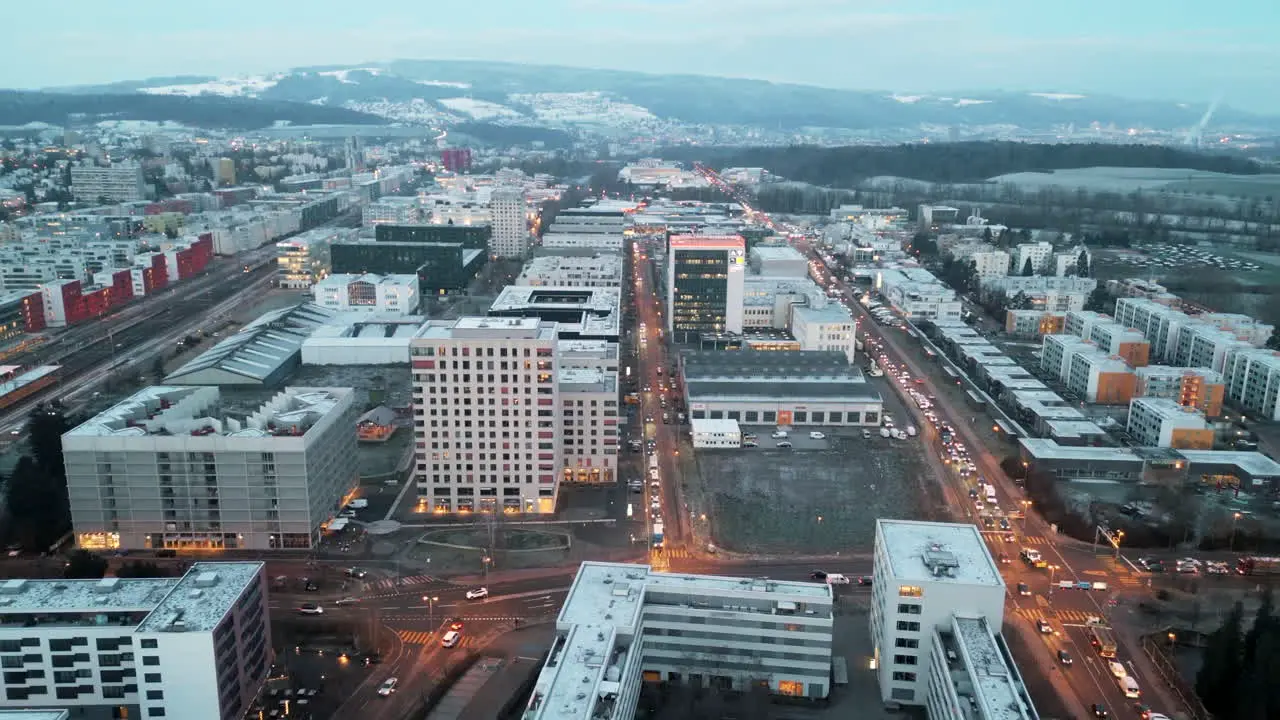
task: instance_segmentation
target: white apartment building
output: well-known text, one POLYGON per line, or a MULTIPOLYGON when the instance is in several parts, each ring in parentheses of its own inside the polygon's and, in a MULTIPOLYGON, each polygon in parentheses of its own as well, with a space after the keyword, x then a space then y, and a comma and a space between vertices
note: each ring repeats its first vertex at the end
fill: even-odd
POLYGON ((842 305, 831 303, 820 307, 792 305, 789 330, 799 343, 801 350, 823 350, 836 351, 844 354, 851 364, 855 361, 855 345, 856 325, 848 309, 842 305))
POLYGON ((0 582, 0 660, 4 667, 4 695, 0 707, 64 710, 92 720, 115 718, 179 718, 194 720, 225 720, 244 716, 266 679, 273 659, 264 564, 260 562, 196 562, 179 578, 65 580, 61 579, 10 579, 0 582))
POLYGON ((1130 368, 1124 361, 1095 346, 1087 345, 1068 352, 1064 381, 1065 387, 1088 403, 1109 404, 1126 404, 1131 400, 1135 381, 1130 368))
POLYGON ((1245 411, 1263 420, 1280 420, 1280 352, 1263 349, 1247 349, 1232 353, 1225 364, 1224 375, 1226 397, 1245 411))
POLYGON ((97 550, 181 548, 234 549, 308 549, 318 544, 322 525, 339 511, 342 500, 357 484, 354 392, 349 388, 286 388, 258 407, 245 405, 241 412, 214 387, 153 386, 139 391, 66 433, 62 440, 73 529, 77 547, 97 550))
POLYGON ((419 307, 419 278, 414 274, 391 275, 363 274, 336 274, 324 278, 313 285, 312 290, 315 304, 334 311, 410 315, 417 314, 419 307))
MULTIPOLYGON (((1134 373, 1136 378, 1135 397, 1165 398, 1177 401, 1179 404, 1198 408, 1208 416, 1217 416, 1220 412, 1226 392, 1223 374, 1208 368, 1177 367, 1158 365, 1149 365, 1135 369, 1134 373)), ((1228 360, 1228 368, 1233 360, 1239 353, 1234 353, 1228 360)))
POLYGON ((1087 339, 1089 338, 1093 327, 1098 324, 1114 322, 1111 316, 1100 312, 1084 310, 1075 310, 1066 313, 1063 330, 1064 333, 1087 339))
POLYGON ((1042 341, 1040 364, 1042 371, 1065 383, 1070 366, 1070 359, 1072 354, 1080 350, 1097 348, 1088 341, 1075 335, 1059 334, 1045 335, 1042 341))
POLYGON ((745 691, 761 682, 777 695, 817 699, 826 698, 830 691, 834 597, 830 587, 823 584, 656 572, 646 565, 583 562, 556 620, 556 636, 524 712, 524 720, 632 720, 642 683, 664 682, 745 691))
POLYGON ((1262 347, 1267 343, 1274 331, 1274 326, 1259 321, 1247 315, 1236 313, 1205 313, 1195 317, 1199 321, 1210 324, 1226 331, 1256 347, 1262 347))
POLYGON ((566 367, 561 363, 556 375, 560 401, 562 456, 564 464, 562 471, 562 483, 611 483, 616 481, 618 438, 618 401, 619 395, 616 370, 611 372, 599 367, 566 367))
POLYGON ((429 211, 425 210, 417 197, 390 196, 367 204, 362 208, 362 222, 365 227, 381 224, 418 224, 426 221, 429 211))
POLYGON ((1125 297, 1117 300, 1115 311, 1115 320, 1125 326, 1135 328, 1142 332, 1150 344, 1152 358, 1173 364, 1187 365, 1176 361, 1176 349, 1181 328, 1193 320, 1188 315, 1151 299, 1136 297, 1125 297))
POLYGON ((493 231, 490 241, 490 254, 497 257, 514 258, 522 258, 527 254, 529 247, 529 229, 526 204, 523 189, 502 187, 494 189, 490 196, 490 207, 493 231))
POLYGON ((1172 399, 1143 397, 1131 401, 1126 430, 1140 445, 1148 447, 1184 447, 1211 450, 1213 433, 1201 412, 1194 408, 1181 405, 1172 399), (1200 447, 1187 443, 1202 440, 1207 432, 1208 447, 1200 447))
POLYGON ((416 447, 415 476, 420 503, 439 513, 498 512, 546 514, 555 512, 559 469, 563 468, 558 370, 556 323, 521 317, 465 317, 454 320, 433 320, 424 325, 411 342, 416 447))
POLYGON ((934 321, 959 320, 962 312, 962 306, 954 291, 940 282, 929 271, 919 268, 882 269, 876 277, 876 286, 887 301, 911 319, 922 319, 934 321))
POLYGON ((991 279, 1007 276, 1009 271, 1010 257, 1008 252, 992 248, 993 249, 972 253, 967 259, 974 263, 976 277, 980 285, 991 279))
POLYGON ((949 627, 936 629, 929 661, 929 678, 926 704, 928 720, 1038 720, 1039 716, 1016 665, 1010 661, 1011 653, 1000 632, 1000 625, 980 616, 958 612, 952 616, 949 627))
POLYGON ((932 687, 951 683, 946 674, 936 678, 938 669, 932 659, 942 648, 939 632, 953 630, 955 618, 981 619, 996 629, 1002 625, 1006 585, 977 527, 972 525, 878 519, 876 526, 870 624, 874 660, 883 702, 930 707, 930 717, 934 717, 932 687))
POLYGON ((624 237, 621 233, 587 232, 569 232, 553 230, 543 234, 541 241, 541 247, 548 249, 572 249, 605 251, 619 253, 624 249, 624 237))
POLYGON ((134 161, 107 166, 75 165, 71 167, 71 191, 77 201, 95 204, 99 203, 104 199, 108 202, 118 203, 139 201, 148 198, 142 166, 134 161))
POLYGON ((1085 255, 1087 262, 1092 263, 1092 257, 1087 248, 1081 244, 1063 251, 1056 252, 1052 255, 1050 263, 1054 275, 1058 277, 1066 277, 1069 273, 1080 274, 1079 261, 1082 251, 1085 255))
POLYGON ((1251 344, 1230 332, 1196 320, 1192 320, 1181 327, 1178 333, 1170 363, 1190 367, 1204 367, 1223 372, 1230 353, 1253 348, 1251 344))
POLYGON ((1039 274, 1049 268, 1053 258, 1053 243, 1043 242, 1019 243, 1013 250, 1013 274, 1018 276, 1022 273, 1027 261, 1030 260, 1033 270, 1039 274))
POLYGON ((599 253, 589 256, 539 256, 526 261, 520 274, 513 283, 520 286, 620 287, 623 273, 623 260, 620 255, 611 253, 599 253))

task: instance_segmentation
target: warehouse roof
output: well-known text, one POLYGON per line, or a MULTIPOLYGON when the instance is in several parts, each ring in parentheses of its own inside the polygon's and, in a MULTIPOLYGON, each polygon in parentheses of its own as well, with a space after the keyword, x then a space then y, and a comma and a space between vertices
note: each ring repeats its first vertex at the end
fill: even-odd
POLYGON ((268 312, 165 377, 166 384, 250 384, 267 382, 288 363, 297 359, 304 341, 318 328, 334 319, 337 313, 311 303, 301 303, 294 306, 268 312))

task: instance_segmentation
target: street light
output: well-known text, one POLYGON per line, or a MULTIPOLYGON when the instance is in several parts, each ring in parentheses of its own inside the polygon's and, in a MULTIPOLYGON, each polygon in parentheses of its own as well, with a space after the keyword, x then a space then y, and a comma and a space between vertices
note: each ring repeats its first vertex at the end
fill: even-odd
POLYGON ((1060 567, 1056 565, 1051 564, 1047 566, 1050 573, 1050 582, 1048 594, 1050 596, 1052 596, 1055 584, 1054 579, 1056 572, 1060 567))
POLYGON ((438 596, 432 596, 424 595, 422 598, 423 601, 428 603, 429 613, 429 625, 433 625, 434 609, 434 604, 439 600, 438 596))
POLYGON ((1032 503, 1032 501, 1023 498, 1020 502, 1022 509, 1022 526, 1025 534, 1026 530, 1027 514, 1032 503))
POLYGON ((1235 512, 1232 517, 1232 527, 1229 545, 1229 550, 1234 551, 1234 543, 1236 532, 1237 521, 1241 516, 1241 512, 1235 512))

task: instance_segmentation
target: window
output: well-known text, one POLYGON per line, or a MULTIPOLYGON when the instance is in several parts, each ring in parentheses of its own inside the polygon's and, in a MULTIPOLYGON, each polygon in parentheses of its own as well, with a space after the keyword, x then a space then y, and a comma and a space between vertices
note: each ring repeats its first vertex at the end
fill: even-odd
POLYGON ((917 615, 921 614, 922 606, 918 604, 910 603, 902 603, 898 605, 898 614, 913 614, 917 615))
POLYGON ((923 589, 918 586, 913 586, 905 585, 899 587, 899 597, 923 597, 923 589))
POLYGON ((902 648, 915 649, 919 647, 919 640, 910 638, 895 638, 895 647, 902 648))
POLYGON ((916 672, 903 672, 899 671, 892 673, 892 680, 900 682, 915 682, 917 678, 916 672))
POLYGON ((144 682, 149 683, 158 683, 162 682, 161 673, 145 673, 144 676, 144 682))
POLYGON ((154 639, 142 639, 141 644, 142 649, 158 649, 158 640, 154 639))
POLYGON ((160 660, 158 656, 143 656, 143 666, 157 666, 160 664, 160 660))
POLYGON ((919 662, 917 656, 906 654, 894 654, 894 663, 900 665, 915 665, 919 662))
POLYGON ((163 700, 164 698, 162 690, 146 690, 146 700, 163 700))
POLYGON ((915 692, 913 689, 899 688, 891 688, 891 698, 895 700, 908 701, 914 701, 915 696, 915 692))
POLYGON ((151 717, 165 717, 165 708, 161 707, 152 707, 148 709, 148 715, 151 717))
POLYGON ((920 623, 913 621, 897 621, 896 626, 897 630, 901 631, 920 632, 920 623))

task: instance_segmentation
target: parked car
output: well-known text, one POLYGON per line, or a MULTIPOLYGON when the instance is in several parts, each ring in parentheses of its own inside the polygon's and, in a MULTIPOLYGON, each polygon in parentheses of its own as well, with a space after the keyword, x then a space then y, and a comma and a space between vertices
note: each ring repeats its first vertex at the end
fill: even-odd
POLYGON ((822 440, 826 437, 824 433, 816 431, 811 431, 809 434, 809 438, 815 440, 822 440))
POLYGON ((1030 596, 1031 592, 1029 586, 1025 583, 1018 583, 1017 588, 1019 595, 1024 596, 1030 596))
POLYGON ((790 435, 786 430, 777 430, 771 433, 771 438, 775 439, 786 438, 790 435))
POLYGON ((776 445, 777 448, 792 448, 793 444, 787 440, 781 440, 776 445))

